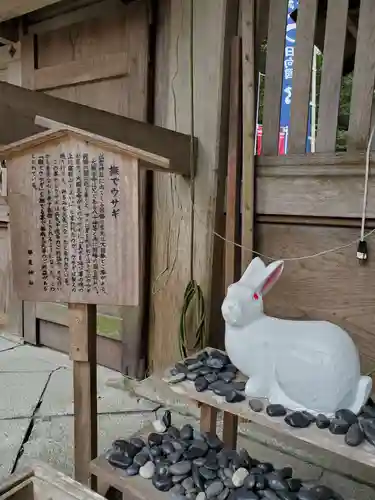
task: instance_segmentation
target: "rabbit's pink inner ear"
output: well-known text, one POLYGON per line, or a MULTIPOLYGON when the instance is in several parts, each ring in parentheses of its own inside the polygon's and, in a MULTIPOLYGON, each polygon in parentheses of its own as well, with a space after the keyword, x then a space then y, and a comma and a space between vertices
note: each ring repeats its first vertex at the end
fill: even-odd
POLYGON ((283 269, 283 265, 279 265, 267 278, 263 284, 261 291, 262 295, 265 295, 272 287, 276 281, 277 281, 281 274, 283 269))

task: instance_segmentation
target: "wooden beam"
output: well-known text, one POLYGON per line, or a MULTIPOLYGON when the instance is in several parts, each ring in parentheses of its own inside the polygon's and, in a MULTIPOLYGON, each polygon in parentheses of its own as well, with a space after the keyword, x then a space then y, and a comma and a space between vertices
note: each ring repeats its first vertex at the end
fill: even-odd
POLYGON ((2 0, 0 3, 0 21, 6 21, 6 20, 21 16, 28 13, 42 8, 63 1, 61 0, 2 0))
POLYGON ((101 0, 101 1, 88 5, 82 6, 73 10, 73 5, 71 11, 63 13, 59 15, 48 16, 48 18, 40 21, 28 24, 28 33, 39 35, 48 32, 53 31, 89 20, 99 18, 106 16, 118 15, 124 12, 125 8, 124 2, 120 0, 101 0))
POLYGON ((170 171, 184 175, 190 175, 190 137, 187 135, 90 107, 47 95, 46 93, 32 91, 6 83, 0 81, 0 115, 2 119, 0 125, 0 144, 5 144, 19 140, 44 130, 34 124, 34 119, 38 115, 93 133, 170 159, 171 166, 170 171))

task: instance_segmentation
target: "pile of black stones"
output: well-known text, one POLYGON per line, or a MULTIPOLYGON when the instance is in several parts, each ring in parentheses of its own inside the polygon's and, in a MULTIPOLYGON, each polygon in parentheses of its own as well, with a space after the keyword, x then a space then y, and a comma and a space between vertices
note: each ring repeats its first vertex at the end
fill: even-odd
POLYGON ((198 432, 188 423, 179 429, 171 424, 170 412, 166 411, 162 419, 154 422, 154 428, 162 428, 165 432, 151 432, 146 438, 134 437, 128 440, 118 439, 113 442, 112 448, 107 455, 107 460, 112 466, 121 469, 121 473, 127 476, 138 476, 151 481, 156 489, 162 492, 169 492, 169 496, 176 500, 344 500, 329 487, 317 484, 305 484, 299 478, 294 478, 292 469, 288 467, 277 469, 270 463, 262 462, 251 457, 245 449, 237 451, 226 449, 222 441, 215 435, 198 432))
MULTIPOLYGON (((186 380, 192 381, 197 392, 210 391, 219 396, 224 396, 226 403, 238 403, 244 401, 246 398, 244 393, 246 382, 240 379, 238 370, 230 361, 229 357, 224 353, 214 349, 209 349, 201 352, 196 356, 177 363, 172 369, 167 379, 169 384, 176 384, 186 380)), ((315 417, 306 411, 289 412, 282 405, 272 404, 266 406, 265 411, 271 417, 282 417, 289 426, 296 428, 306 428, 313 424, 320 429, 328 429, 332 434, 344 436, 345 443, 349 446, 356 447, 366 441, 375 446, 375 402, 370 398, 358 417, 348 409, 341 409, 337 411, 334 418, 330 419, 322 413, 315 417)), ((248 403, 251 409, 256 412, 264 411, 264 405, 262 401, 257 399, 250 399, 248 403)))

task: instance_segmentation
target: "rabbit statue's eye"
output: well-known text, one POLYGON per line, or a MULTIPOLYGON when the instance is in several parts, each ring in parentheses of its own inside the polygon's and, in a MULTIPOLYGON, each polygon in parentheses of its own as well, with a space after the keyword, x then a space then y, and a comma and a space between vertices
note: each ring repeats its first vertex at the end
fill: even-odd
POLYGON ((254 292, 253 297, 254 300, 258 300, 259 298, 259 296, 256 292, 255 294, 254 292))

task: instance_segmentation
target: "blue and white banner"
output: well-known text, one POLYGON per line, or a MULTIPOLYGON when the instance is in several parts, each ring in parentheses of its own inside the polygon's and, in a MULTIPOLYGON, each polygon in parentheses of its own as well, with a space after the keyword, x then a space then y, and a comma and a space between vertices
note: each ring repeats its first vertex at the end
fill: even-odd
MULTIPOLYGON (((299 0, 288 0, 288 10, 286 28, 283 73, 283 78, 281 102, 280 115, 280 132, 284 134, 285 138, 285 149, 284 154, 286 154, 288 150, 288 141, 290 118, 290 110, 292 98, 292 86, 294 62, 296 38, 296 22, 289 15, 299 7, 299 0)), ((311 112, 311 105, 309 108, 308 131, 308 136, 305 150, 310 151, 311 112)))

